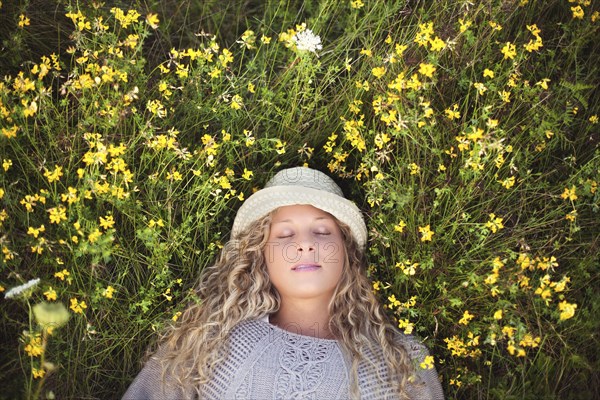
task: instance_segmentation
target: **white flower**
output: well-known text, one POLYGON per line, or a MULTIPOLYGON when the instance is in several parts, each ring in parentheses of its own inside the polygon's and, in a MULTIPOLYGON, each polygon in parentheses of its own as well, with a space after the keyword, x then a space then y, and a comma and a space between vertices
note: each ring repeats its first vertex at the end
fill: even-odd
POLYGON ((292 39, 296 45, 298 51, 307 51, 315 53, 322 49, 321 40, 319 36, 314 34, 311 29, 304 29, 306 30, 297 33, 292 39))
POLYGON ((5 298, 13 298, 21 294, 27 290, 39 284, 40 280, 41 279, 37 278, 31 280, 26 283, 19 286, 17 286, 11 289, 5 294, 5 298))

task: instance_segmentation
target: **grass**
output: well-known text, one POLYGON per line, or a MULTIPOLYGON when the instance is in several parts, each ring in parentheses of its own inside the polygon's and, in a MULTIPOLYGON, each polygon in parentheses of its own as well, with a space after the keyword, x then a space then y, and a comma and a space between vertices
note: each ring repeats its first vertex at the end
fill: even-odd
POLYGON ((369 229, 369 272, 375 290, 399 329, 419 335, 430 346, 447 398, 523 399, 536 398, 584 399, 598 397, 598 220, 600 165, 597 31, 600 21, 597 5, 582 1, 440 2, 300 1, 235 2, 141 1, 120 13, 117 2, 103 4, 43 0, 2 4, 0 67, 0 152, 4 166, 0 173, 0 288, 5 291, 38 277, 41 283, 20 295, 2 300, 0 379, 4 386, 0 398, 102 398, 119 396, 139 370, 140 355, 191 300, 199 272, 213 261, 229 233, 234 214, 243 200, 280 168, 304 164, 330 173, 365 212, 369 229), (70 319, 49 335, 30 308, 43 301, 65 305, 70 319), (319 35, 324 48, 316 53, 299 51, 290 39, 304 28, 319 35))

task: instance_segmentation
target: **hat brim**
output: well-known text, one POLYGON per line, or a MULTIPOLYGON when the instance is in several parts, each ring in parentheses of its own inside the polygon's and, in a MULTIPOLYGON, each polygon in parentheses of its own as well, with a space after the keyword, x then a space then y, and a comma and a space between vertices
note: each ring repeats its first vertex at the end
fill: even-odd
POLYGON ((354 237, 360 247, 364 248, 367 236, 367 230, 361 212, 353 202, 345 198, 329 192, 298 185, 284 185, 264 188, 251 195, 242 205, 238 211, 232 229, 232 237, 237 236, 254 222, 280 207, 294 205, 310 205, 329 213, 349 226, 354 237))

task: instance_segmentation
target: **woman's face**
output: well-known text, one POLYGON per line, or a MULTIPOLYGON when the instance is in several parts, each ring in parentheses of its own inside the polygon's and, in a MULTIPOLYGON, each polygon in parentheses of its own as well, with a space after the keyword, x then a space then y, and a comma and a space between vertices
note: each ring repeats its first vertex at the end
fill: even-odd
POLYGON ((333 216, 326 212, 309 205, 293 205, 278 208, 272 216, 268 241, 264 249, 266 264, 270 280, 279 293, 282 301, 289 299, 322 299, 325 305, 329 302, 342 275, 345 257, 344 242, 341 230, 333 216))

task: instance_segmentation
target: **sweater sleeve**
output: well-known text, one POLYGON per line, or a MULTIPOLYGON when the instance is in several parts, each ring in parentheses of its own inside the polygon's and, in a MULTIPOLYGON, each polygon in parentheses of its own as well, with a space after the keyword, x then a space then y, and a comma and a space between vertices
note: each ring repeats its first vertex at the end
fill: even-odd
POLYGON ((415 337, 400 334, 401 336, 400 341, 407 351, 415 367, 416 375, 408 385, 408 393, 410 398, 416 400, 443 400, 444 396, 440 381, 435 367, 429 368, 422 368, 420 365, 429 354, 427 347, 420 343, 415 337))
POLYGON ((187 399, 191 398, 190 393, 184 393, 182 389, 176 385, 173 379, 168 376, 163 380, 162 368, 159 359, 158 355, 153 355, 147 362, 143 368, 133 381, 123 396, 121 400, 155 400, 178 399, 187 399))

